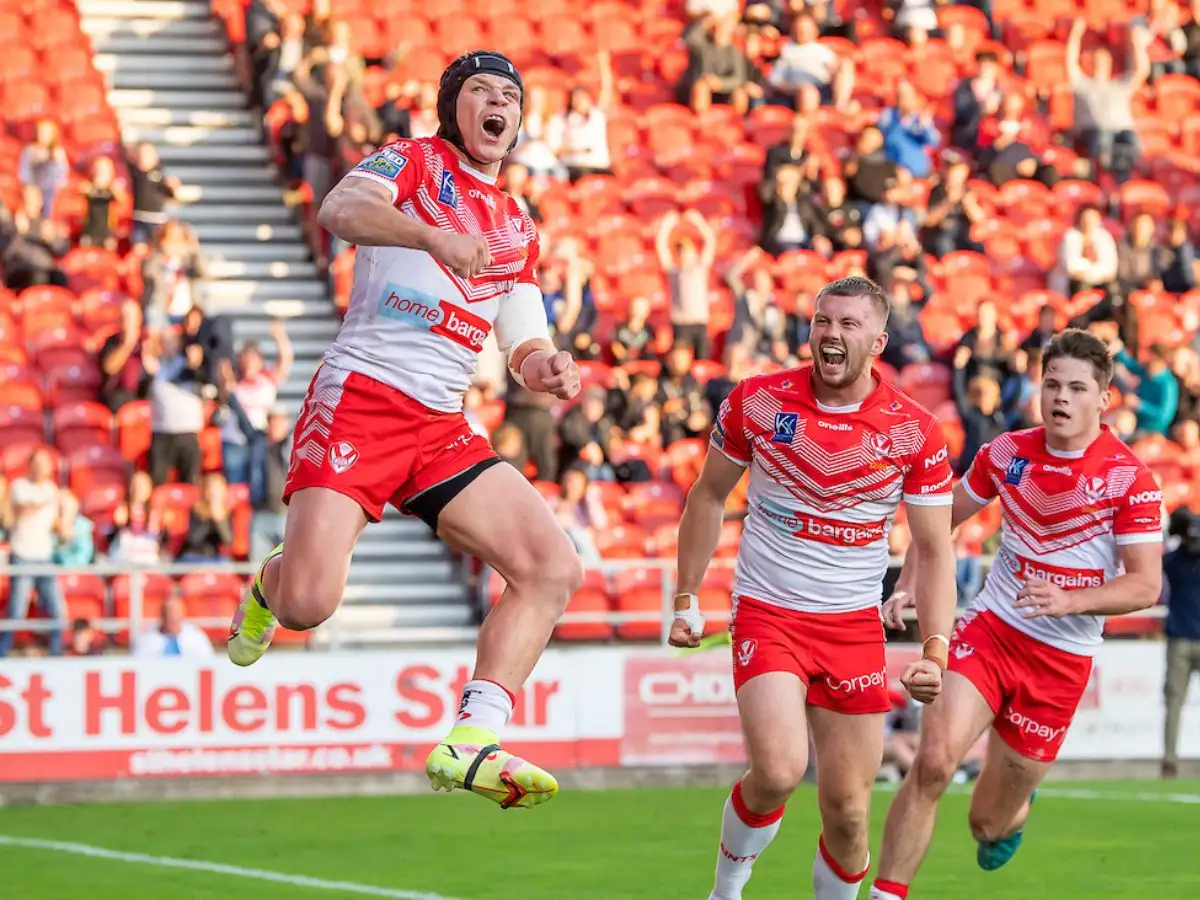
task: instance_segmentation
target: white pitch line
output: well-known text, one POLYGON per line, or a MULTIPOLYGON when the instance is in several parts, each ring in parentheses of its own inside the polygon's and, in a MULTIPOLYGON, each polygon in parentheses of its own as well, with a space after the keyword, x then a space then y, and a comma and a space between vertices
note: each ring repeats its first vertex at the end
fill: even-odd
POLYGON ((260 881, 279 883, 299 887, 387 898, 391 900, 453 900, 438 894, 393 889, 342 881, 333 881, 270 871, 229 865, 212 862, 116 851, 90 845, 11 836, 0 835, 0 845, 43 850, 142 865, 207 872, 260 881))

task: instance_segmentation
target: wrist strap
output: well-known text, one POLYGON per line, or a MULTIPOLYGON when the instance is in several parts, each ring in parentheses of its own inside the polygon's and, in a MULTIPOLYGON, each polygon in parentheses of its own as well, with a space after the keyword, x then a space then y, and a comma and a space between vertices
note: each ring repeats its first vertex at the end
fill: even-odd
POLYGON ((692 635, 703 635, 705 620, 699 608, 698 595, 688 592, 680 592, 675 595, 676 599, 686 597, 690 603, 683 609, 676 608, 674 612, 674 619, 683 622, 688 628, 692 635))
POLYGON ((950 641, 945 635, 939 633, 930 636, 925 639, 922 646, 923 658, 935 661, 944 672, 948 665, 948 656, 950 641), (932 642, 934 647, 929 647, 932 642))

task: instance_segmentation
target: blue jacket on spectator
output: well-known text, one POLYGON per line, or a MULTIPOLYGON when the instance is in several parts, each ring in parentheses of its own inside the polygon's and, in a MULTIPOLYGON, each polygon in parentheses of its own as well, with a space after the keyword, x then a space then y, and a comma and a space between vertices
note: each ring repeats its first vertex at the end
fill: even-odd
POLYGON ((80 514, 75 519, 73 536, 68 542, 59 541, 53 555, 53 561, 58 564, 69 567, 78 567, 90 565, 94 561, 95 552, 94 537, 95 525, 91 520, 80 514))
POLYGON ((1154 374, 1145 366, 1122 348, 1115 358, 1139 379, 1136 392, 1139 404, 1136 412, 1139 429, 1150 433, 1167 435, 1178 411, 1179 397, 1179 386, 1176 378, 1168 367, 1154 374))
POLYGON ((916 178, 926 178, 932 174, 932 163, 927 149, 936 147, 940 141, 940 132, 931 124, 927 124, 919 115, 902 118, 897 108, 889 107, 881 113, 877 124, 884 137, 884 148, 888 159, 908 170, 916 178))
POLYGON ((1181 548, 1168 553, 1163 559, 1163 572, 1168 594, 1168 611, 1164 632, 1168 638, 1191 640, 1200 640, 1200 557, 1181 548))

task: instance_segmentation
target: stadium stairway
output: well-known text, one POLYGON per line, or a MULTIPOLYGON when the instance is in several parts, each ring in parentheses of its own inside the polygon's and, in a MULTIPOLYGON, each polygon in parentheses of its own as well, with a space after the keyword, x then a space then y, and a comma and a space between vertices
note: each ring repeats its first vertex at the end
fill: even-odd
MULTIPOLYGON (((206 310, 232 316, 237 340, 256 340, 271 354, 270 321, 276 317, 286 318, 297 361, 280 399, 296 411, 321 354, 335 336, 337 325, 329 289, 311 259, 294 212, 284 204, 284 191, 264 143, 261 125, 247 108, 223 27, 204 0, 78 0, 83 26, 93 43, 96 66, 107 77, 110 102, 118 114, 125 143, 148 141, 156 145, 167 172, 184 182, 179 217, 194 227, 210 269, 202 288, 206 310)), ((314 634, 314 642, 352 646, 464 641, 474 638, 474 616, 462 575, 446 547, 420 522, 388 510, 383 521, 367 530, 356 551, 343 606, 327 626, 314 634)))

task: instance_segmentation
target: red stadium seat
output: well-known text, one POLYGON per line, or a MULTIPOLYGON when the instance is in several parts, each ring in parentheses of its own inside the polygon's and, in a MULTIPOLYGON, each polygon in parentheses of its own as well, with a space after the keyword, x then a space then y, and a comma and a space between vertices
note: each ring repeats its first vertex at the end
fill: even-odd
POLYGON ((45 419, 40 409, 31 409, 17 405, 0 405, 0 447, 8 447, 19 444, 39 444, 45 439, 45 419))
MULTIPOLYGON (((582 614, 592 616, 609 615, 613 611, 606 577, 601 572, 588 572, 579 588, 572 597, 567 608, 567 617, 582 614)), ((555 637, 566 640, 605 640, 613 636, 613 626, 606 622, 568 622, 561 622, 555 629, 555 637)))
POLYGON ((84 618, 88 621, 106 617, 107 589, 103 579, 99 576, 79 573, 70 573, 59 576, 58 582, 67 606, 68 619, 84 618))
POLYGON ((56 444, 61 448, 66 448, 97 444, 111 445, 113 433, 113 416, 108 408, 98 403, 90 402, 79 402, 57 408, 53 413, 51 423, 56 444))
POLYGON ((618 613, 642 616, 646 621, 628 621, 617 625, 616 632, 619 637, 634 640, 659 638, 663 629, 664 604, 671 588, 671 575, 661 570, 645 569, 629 569, 618 573, 614 578, 615 609, 618 613))
POLYGON ((132 401, 121 406, 115 417, 117 432, 117 446, 125 458, 136 463, 144 458, 148 452, 151 440, 151 413, 148 401, 132 401))
POLYGON ((128 480, 131 468, 127 460, 113 446, 98 444, 79 448, 68 454, 66 460, 70 489, 78 496, 82 497, 94 488, 110 485, 124 486, 128 480))

